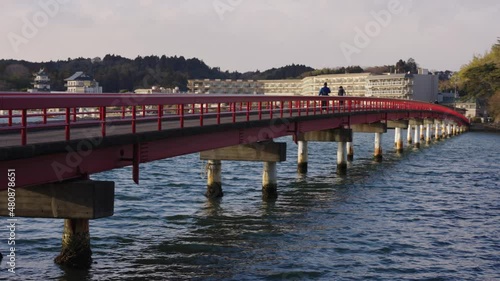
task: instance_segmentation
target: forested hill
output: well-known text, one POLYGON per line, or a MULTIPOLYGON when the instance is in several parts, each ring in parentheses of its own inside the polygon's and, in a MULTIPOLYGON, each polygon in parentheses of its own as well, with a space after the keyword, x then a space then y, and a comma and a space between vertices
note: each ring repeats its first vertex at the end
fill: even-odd
POLYGON ((131 59, 115 55, 106 55, 103 59, 97 58, 92 59, 86 58, 69 59, 65 61, 53 61, 40 63, 16 60, 0 60, 0 91, 24 91, 32 86, 33 76, 43 66, 50 77, 52 90, 65 90, 64 79, 69 77, 77 71, 83 71, 96 79, 106 92, 132 91, 138 88, 148 88, 157 85, 169 88, 178 87, 183 91, 187 90, 187 79, 283 79, 300 77, 304 73, 313 71, 313 68, 302 65, 291 65, 279 68, 275 68, 262 72, 258 71, 245 73, 222 71, 216 67, 209 67, 202 61, 196 58, 187 59, 183 57, 148 56, 131 59))

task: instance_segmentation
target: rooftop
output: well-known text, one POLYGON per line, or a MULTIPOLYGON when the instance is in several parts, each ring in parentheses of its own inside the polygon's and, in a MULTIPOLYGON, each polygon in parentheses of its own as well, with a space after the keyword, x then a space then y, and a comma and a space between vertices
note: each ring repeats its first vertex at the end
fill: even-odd
POLYGON ((75 72, 71 77, 65 79, 65 81, 92 81, 93 79, 94 78, 90 76, 81 71, 77 71, 79 72, 75 72))

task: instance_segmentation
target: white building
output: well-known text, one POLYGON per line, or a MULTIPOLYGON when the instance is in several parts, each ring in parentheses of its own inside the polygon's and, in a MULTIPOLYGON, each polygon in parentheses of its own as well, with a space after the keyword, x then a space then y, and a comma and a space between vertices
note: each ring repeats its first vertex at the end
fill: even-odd
POLYGON ((180 93, 180 91, 178 87, 173 88, 167 88, 155 86, 154 86, 150 88, 141 88, 134 90, 134 93, 139 94, 173 94, 180 93))
POLYGON ((302 79, 264 80, 253 81, 239 80, 211 80, 207 79, 201 80, 189 80, 188 87, 191 92, 209 94, 255 94, 278 95, 293 95, 316 96, 323 85, 326 81, 332 92, 332 95, 336 95, 339 87, 343 87, 347 96, 388 98, 407 99, 433 102, 437 100, 438 88, 438 76, 426 74, 402 74, 372 75, 369 73, 353 73, 349 74, 332 74, 306 77, 302 79))
POLYGON ((225 79, 227 80, 219 79, 197 79, 193 80, 188 80, 188 87, 191 92, 199 94, 264 94, 263 88, 263 84, 259 81, 253 80, 237 80, 225 79))
POLYGON ((319 91, 323 86, 324 82, 328 83, 328 87, 331 89, 332 93, 331 95, 336 95, 340 86, 344 88, 347 96, 366 96, 366 80, 370 75, 370 73, 351 73, 349 74, 331 74, 307 77, 302 80, 302 87, 301 91, 302 95, 313 96, 318 95, 319 91))
POLYGON ((301 79, 286 79, 282 80, 262 80, 258 81, 262 84, 262 90, 260 90, 263 94, 272 95, 302 95, 302 85, 303 83, 301 79))
POLYGON ((66 83, 67 91, 65 92, 72 93, 102 93, 102 87, 100 87, 98 82, 90 76, 81 71, 78 71, 70 77, 65 79, 66 83))
POLYGON ((44 69, 45 68, 41 68, 38 73, 33 74, 34 78, 34 82, 32 82, 33 86, 33 89, 28 89, 28 92, 33 93, 39 92, 44 93, 50 92, 50 79, 44 69))

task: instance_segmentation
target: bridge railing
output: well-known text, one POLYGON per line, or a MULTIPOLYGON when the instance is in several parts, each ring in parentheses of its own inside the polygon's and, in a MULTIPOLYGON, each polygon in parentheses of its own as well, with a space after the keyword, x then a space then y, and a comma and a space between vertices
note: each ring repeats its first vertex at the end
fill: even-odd
POLYGON ((28 132, 34 130, 64 128, 65 141, 71 140, 71 129, 85 126, 100 126, 101 136, 105 138, 107 126, 119 124, 130 124, 130 133, 136 133, 138 124, 149 121, 157 123, 156 130, 162 130, 165 123, 169 121, 177 124, 178 129, 187 126, 187 120, 200 120, 194 126, 204 126, 208 124, 216 124, 242 122, 253 120, 261 120, 325 114, 346 114, 358 112, 389 111, 418 111, 437 112, 461 124, 468 124, 468 120, 462 115, 449 108, 435 104, 406 100, 357 97, 344 97, 332 96, 328 97, 308 96, 218 95, 195 95, 191 94, 173 95, 99 94, 42 94, 0 93, 0 134, 19 134, 21 146, 28 144, 28 132))

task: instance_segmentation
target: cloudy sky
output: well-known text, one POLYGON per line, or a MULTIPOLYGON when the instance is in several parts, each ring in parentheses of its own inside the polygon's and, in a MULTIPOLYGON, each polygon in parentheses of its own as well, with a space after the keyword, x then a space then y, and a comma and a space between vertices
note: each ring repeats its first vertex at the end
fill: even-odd
POLYGON ((43 61, 82 57, 88 58, 101 57, 110 53, 132 58, 147 55, 157 55, 197 57, 213 67, 217 66, 224 70, 236 71, 263 70, 293 63, 307 65, 316 68, 355 65, 367 66, 393 64, 400 59, 414 58, 421 67, 439 70, 457 70, 471 59, 474 54, 484 54, 500 36, 500 1, 496 0, 312 0, 33 0, 2 0, 0 14, 0 58, 13 58, 34 61, 43 61))

